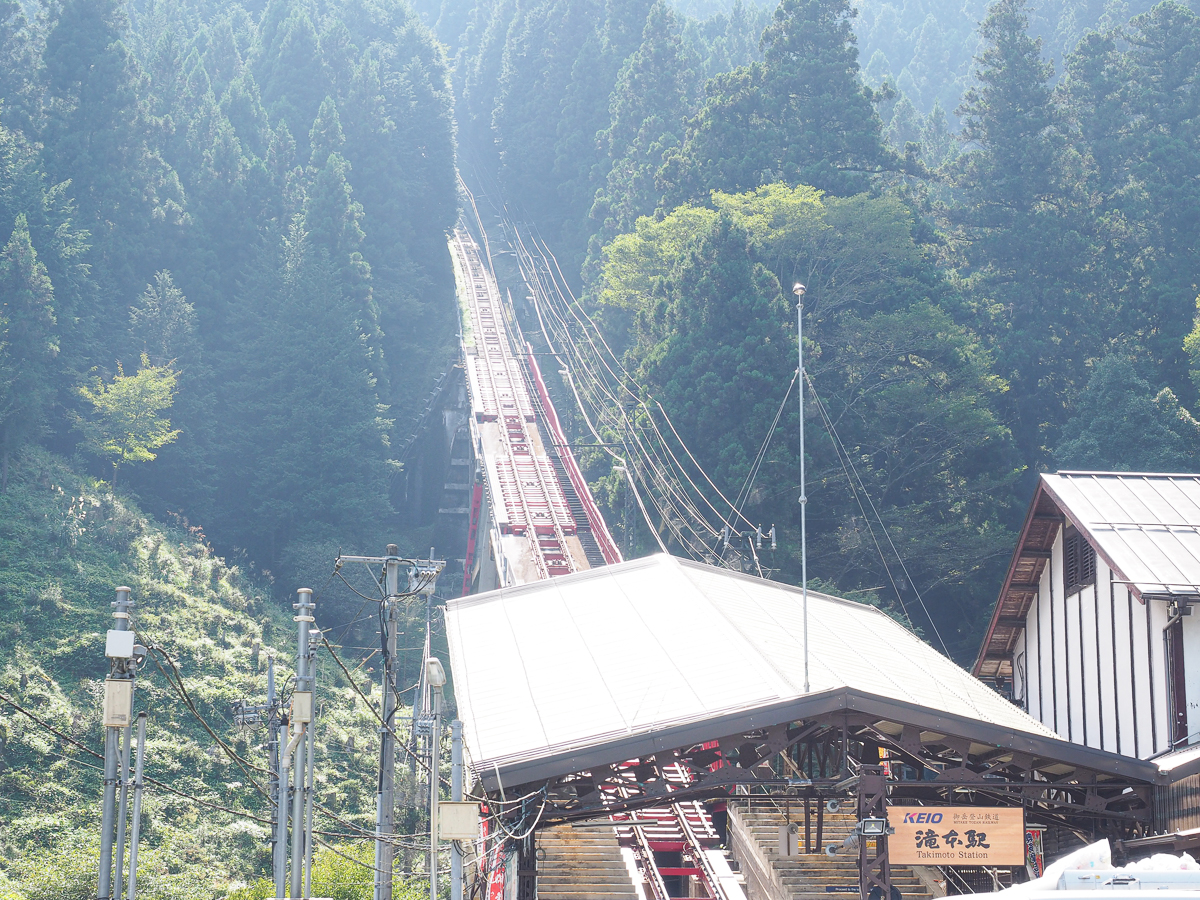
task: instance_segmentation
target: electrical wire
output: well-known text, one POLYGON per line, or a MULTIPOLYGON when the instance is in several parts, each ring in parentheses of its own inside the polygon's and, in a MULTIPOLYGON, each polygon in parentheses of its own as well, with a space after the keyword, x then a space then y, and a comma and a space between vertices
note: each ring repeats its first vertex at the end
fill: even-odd
POLYGON ((147 638, 147 649, 155 654, 156 665, 202 727, 214 740, 221 749, 244 773, 248 781, 269 803, 272 799, 270 793, 255 780, 251 770, 270 777, 274 773, 242 758, 213 730, 195 706, 182 683, 182 676, 175 662, 163 648, 147 638), (166 659, 179 680, 177 684, 157 660, 159 655, 166 659))
POLYGON ((63 733, 4 694, 0 693, 0 700, 32 720, 61 739, 75 746, 94 757, 103 760, 104 756, 71 737, 63 733))
POLYGON ((761 465, 764 460, 771 441, 781 419, 793 388, 796 384, 799 373, 797 368, 764 440, 752 464, 745 481, 737 496, 735 504, 739 509, 742 504, 749 496, 761 465))
MULTIPOLYGON (((943 654, 949 657, 949 652, 937 626, 889 533, 850 455, 846 449, 832 421, 809 376, 805 372, 805 378, 816 401, 836 448, 840 448, 839 459, 843 454, 875 518, 918 601, 942 649, 943 654)), ((876 540, 876 547, 882 562, 911 627, 912 620, 896 585, 885 557, 876 540)), ((864 510, 864 517, 874 541, 874 532, 864 510)))
MULTIPOLYGON (((361 690, 331 644, 322 635, 322 641, 332 657, 345 674, 352 689, 360 697, 377 720, 415 762, 420 765, 427 775, 432 775, 432 769, 422 758, 408 747, 407 743, 379 713, 374 704, 361 690)), ((439 782, 444 785, 449 785, 449 781, 439 775, 439 782)))

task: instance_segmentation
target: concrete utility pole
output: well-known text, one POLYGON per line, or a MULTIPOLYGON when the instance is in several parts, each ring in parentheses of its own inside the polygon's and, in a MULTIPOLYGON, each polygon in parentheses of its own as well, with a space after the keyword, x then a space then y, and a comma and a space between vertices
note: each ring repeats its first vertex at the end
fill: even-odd
POLYGON ((136 900, 137 860, 139 846, 144 779, 144 764, 147 714, 143 710, 138 716, 137 741, 137 753, 135 767, 133 805, 130 846, 127 900, 136 900))
POLYGON ((446 675, 440 661, 435 657, 428 657, 426 665, 426 675, 430 690, 430 716, 431 720, 430 737, 430 810, 429 814, 430 832, 429 868, 430 878, 430 900, 438 900, 438 828, 439 794, 440 719, 446 675))
POLYGON ((395 847, 391 839, 394 832, 395 798, 395 717, 398 704, 396 693, 396 668, 399 590, 399 547, 393 543, 386 546, 385 573, 385 595, 382 620, 385 632, 381 637, 385 650, 382 692, 384 725, 380 728, 381 740, 379 786, 377 797, 377 817, 375 858, 376 862, 375 900, 391 900, 393 893, 393 870, 395 847))
POLYGON ((281 786, 279 769, 280 741, 280 712, 277 700, 275 680, 275 661, 273 656, 268 658, 266 720, 268 739, 268 767, 271 773, 268 789, 272 806, 272 853, 273 875, 278 864, 279 851, 286 838, 286 823, 280 815, 283 808, 279 801, 281 786))
MULTIPOLYGON (((292 775, 291 896, 299 899, 302 895, 306 845, 311 842, 311 836, 306 833, 304 805, 307 765, 311 764, 306 755, 305 739, 312 726, 313 700, 313 679, 311 671, 310 631, 314 622, 312 592, 308 587, 297 590, 298 600, 292 605, 299 613, 293 618, 297 623, 297 665, 291 715, 293 736, 287 750, 294 750, 295 760, 292 775)), ((285 752, 284 764, 290 754, 285 752)))
MULTIPOLYGON (((132 710, 135 679, 138 662, 145 657, 145 648, 135 643, 135 636, 130 627, 130 612, 135 604, 130 598, 131 588, 118 586, 113 606, 114 628, 107 632, 105 652, 110 661, 110 673, 105 682, 103 717, 105 738, 104 792, 102 810, 101 848, 97 896, 100 900, 109 900, 120 895, 124 871, 124 845, 129 781, 128 777, 130 741, 133 721, 132 710), (116 893, 113 889, 113 847, 115 822, 118 847, 116 866, 116 893), (117 823, 117 794, 120 787, 120 819, 117 823)), ((141 763, 143 725, 139 722, 139 768, 141 763)), ((134 804, 140 814, 140 789, 134 804)), ((135 851, 131 859, 131 868, 136 859, 135 851)))
MULTIPOLYGON (((452 743, 451 760, 451 800, 456 803, 463 801, 463 726, 460 720, 454 719, 451 724, 451 739, 452 743)), ((450 900, 463 900, 463 850, 460 842, 456 840, 451 844, 451 889, 450 900)))
POLYGON ((395 721, 399 703, 396 678, 398 620, 398 606, 402 598, 419 594, 432 595, 437 578, 446 563, 438 560, 413 560, 400 557, 398 545, 388 544, 385 556, 338 556, 338 563, 353 562, 384 566, 384 597, 381 603, 381 643, 384 659, 382 683, 382 724, 380 728, 380 758, 376 797, 375 870, 374 900, 393 900, 393 869, 395 850, 393 839, 395 828, 395 764, 396 744, 395 721), (400 566, 408 567, 409 590, 402 594, 399 585, 400 566))
POLYGON ((400 556, 400 547, 390 543, 385 557, 337 557, 337 563, 361 563, 384 566, 384 597, 380 610, 380 645, 383 649, 383 725, 379 727, 379 779, 376 791, 376 838, 374 900, 392 900, 392 870, 397 850, 391 836, 396 833, 396 711, 401 705, 396 689, 396 636, 398 632, 398 609, 401 599, 420 594, 431 596, 439 574, 445 567, 445 560, 433 558, 432 547, 429 559, 405 559, 400 556), (400 569, 402 565, 408 567, 408 591, 400 593, 400 569))
POLYGON ((805 286, 798 282, 794 285, 793 292, 797 297, 798 348, 798 384, 800 441, 800 483, 801 533, 802 593, 804 657, 804 693, 810 692, 809 666, 808 602, 807 575, 806 507, 808 500, 806 492, 804 399, 805 385, 805 376, 803 354, 803 321, 805 286))
POLYGON ((269 779, 268 794, 272 809, 271 842, 272 875, 278 895, 282 897, 286 871, 287 827, 286 800, 286 786, 280 782, 280 747, 287 744, 287 723, 281 712, 275 678, 275 658, 268 656, 266 704, 254 705, 243 699, 235 702, 232 713, 235 724, 241 727, 249 727, 265 724, 267 731, 267 739, 269 779))
POLYGON ((273 878, 276 898, 283 898, 285 893, 288 824, 287 809, 287 790, 282 753, 283 749, 287 747, 290 725, 285 719, 277 725, 278 732, 277 745, 279 749, 279 769, 276 777, 277 787, 275 798, 274 822, 276 835, 273 850, 273 878))
POLYGON ((312 749, 314 675, 312 671, 312 635, 320 633, 314 629, 312 589, 300 588, 293 608, 297 610, 297 663, 290 715, 277 726, 273 658, 268 671, 268 727, 278 732, 278 742, 271 752, 273 757, 278 747, 278 773, 275 797, 273 829, 275 834, 272 863, 275 897, 287 897, 288 821, 289 773, 291 777, 291 864, 290 897, 301 898, 307 872, 308 849, 311 844, 311 820, 305 816, 306 783, 311 784, 312 751, 306 753, 306 737, 312 749))

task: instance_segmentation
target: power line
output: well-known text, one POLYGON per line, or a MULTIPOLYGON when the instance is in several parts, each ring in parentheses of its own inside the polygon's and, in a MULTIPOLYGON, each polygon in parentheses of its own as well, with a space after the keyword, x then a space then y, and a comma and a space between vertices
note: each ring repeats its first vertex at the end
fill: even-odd
MULTIPOLYGON (((819 409, 835 445, 835 451, 840 447, 839 460, 844 456, 885 537, 920 605, 945 655, 950 656, 947 646, 939 632, 938 628, 889 533, 850 455, 846 449, 830 417, 811 380, 806 374, 805 378, 816 400, 819 409)), ((889 579, 911 627, 912 621, 883 553, 874 537, 874 531, 864 510, 863 515, 889 579)), ((852 493, 854 491, 853 480, 851 482, 852 493)))
POLYGON ((60 738, 81 749, 85 752, 96 758, 103 760, 104 756, 81 743, 77 740, 63 733, 4 694, 0 694, 0 701, 4 702, 60 738))

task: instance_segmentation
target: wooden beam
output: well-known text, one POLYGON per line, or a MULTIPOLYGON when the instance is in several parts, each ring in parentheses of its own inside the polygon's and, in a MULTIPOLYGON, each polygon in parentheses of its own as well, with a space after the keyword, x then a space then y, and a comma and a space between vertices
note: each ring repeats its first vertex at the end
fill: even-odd
POLYGON ((1001 627, 1018 628, 1024 628, 1026 624, 1025 618, 1017 616, 1000 616, 997 620, 997 625, 1001 627))
POLYGON ((1042 550, 1023 547, 1020 552, 1020 556, 1024 558, 1041 559, 1050 559, 1052 550, 1042 550))

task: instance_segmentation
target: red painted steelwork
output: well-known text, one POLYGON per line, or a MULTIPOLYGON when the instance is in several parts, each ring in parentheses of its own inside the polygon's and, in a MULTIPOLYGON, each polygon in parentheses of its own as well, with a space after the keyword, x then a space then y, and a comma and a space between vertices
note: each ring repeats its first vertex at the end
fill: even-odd
POLYGON ((477 544, 480 515, 482 503, 483 489, 482 483, 476 481, 473 486, 466 555, 464 562, 464 577, 462 591, 464 597, 470 588, 470 573, 474 562, 477 544))
POLYGON ((580 470, 563 431, 541 373, 531 346, 526 344, 528 365, 545 412, 552 440, 559 453, 570 480, 584 506, 593 534, 606 562, 610 564, 621 562, 622 557, 602 515, 580 470))

